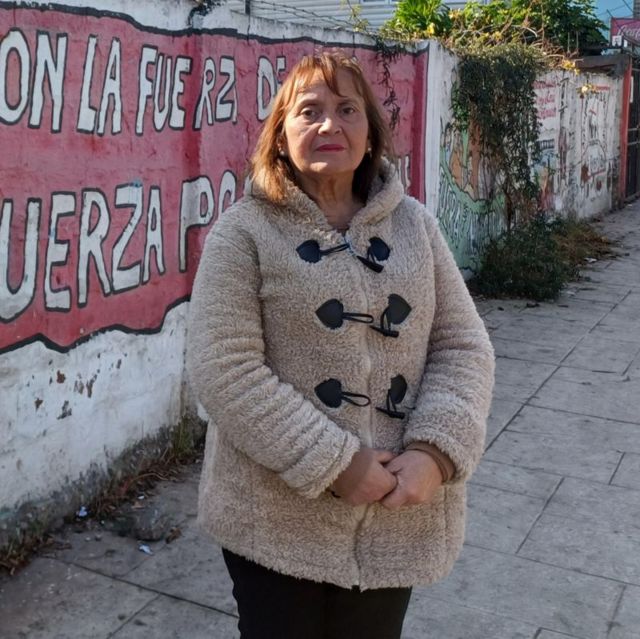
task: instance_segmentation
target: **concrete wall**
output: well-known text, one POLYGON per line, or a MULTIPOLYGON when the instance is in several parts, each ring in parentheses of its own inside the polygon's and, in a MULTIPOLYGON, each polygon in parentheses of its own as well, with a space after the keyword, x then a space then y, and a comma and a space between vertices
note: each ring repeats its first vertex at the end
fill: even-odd
POLYGON ((205 16, 191 13, 195 5, 191 1, 113 0, 109 11, 86 8, 72 0, 60 4, 0 2, 0 384, 0 547, 9 536, 26 505, 37 514, 50 510, 52 494, 68 509, 91 497, 106 478, 108 468, 140 440, 152 439, 192 409, 184 392, 183 364, 187 302, 206 231, 243 190, 245 164, 278 84, 299 57, 326 44, 342 46, 357 56, 374 82, 381 100, 393 89, 401 109, 396 134, 402 176, 411 194, 424 198, 423 145, 412 145, 414 135, 424 138, 424 83, 414 79, 426 77, 427 52, 403 56, 390 63, 390 84, 380 83, 384 70, 368 42, 357 36, 245 18, 220 8, 205 16))
POLYGON ((425 154, 426 184, 426 201, 428 206, 438 217, 441 229, 447 239, 459 266, 468 275, 477 268, 477 259, 487 241, 502 230, 502 214, 488 198, 490 180, 484 159, 466 131, 459 131, 454 128, 451 106, 451 94, 457 80, 457 58, 433 41, 430 45, 427 103, 427 133, 426 148, 431 151, 425 154))
POLYGON ((541 204, 544 209, 558 214, 586 218, 614 208, 618 198, 620 171, 620 120, 622 113, 623 76, 613 77, 604 74, 582 73, 578 75, 568 71, 555 71, 540 78, 536 85, 537 102, 541 131, 542 160, 536 168, 541 188, 541 204))
MULTIPOLYGON (((543 75, 536 83, 537 105, 541 127, 540 140, 543 152, 540 162, 534 167, 541 189, 541 208, 553 214, 586 218, 617 207, 620 195, 621 119, 623 115, 623 76, 565 71, 557 71, 543 75)), ((488 240, 503 230, 504 223, 500 202, 488 199, 492 189, 492 175, 478 147, 466 131, 458 131, 454 128, 451 107, 451 93, 457 79, 457 59, 433 41, 429 50, 429 60, 425 167, 426 203, 435 212, 460 268, 470 275, 477 269, 479 257, 488 240)))

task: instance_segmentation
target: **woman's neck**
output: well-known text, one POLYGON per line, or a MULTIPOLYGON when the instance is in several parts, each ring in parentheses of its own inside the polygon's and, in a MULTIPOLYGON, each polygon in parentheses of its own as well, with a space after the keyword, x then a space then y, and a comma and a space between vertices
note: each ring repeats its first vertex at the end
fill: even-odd
POLYGON ((318 206, 324 213, 328 223, 337 230, 343 231, 347 229, 355 213, 361 208, 363 203, 353 194, 352 187, 353 175, 343 178, 330 178, 322 177, 315 179, 299 174, 297 180, 299 186, 318 206))

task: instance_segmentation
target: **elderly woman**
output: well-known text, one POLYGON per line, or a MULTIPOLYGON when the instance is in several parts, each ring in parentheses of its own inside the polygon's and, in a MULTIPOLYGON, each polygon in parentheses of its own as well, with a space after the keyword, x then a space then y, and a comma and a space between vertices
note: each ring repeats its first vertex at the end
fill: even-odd
POLYGON ((436 222, 420 203, 405 195, 393 165, 384 158, 391 155, 390 133, 369 85, 356 61, 335 52, 302 58, 279 91, 252 158, 251 190, 217 221, 207 239, 193 290, 188 338, 188 368, 192 385, 210 418, 199 500, 199 524, 220 543, 233 582, 242 639, 390 639, 399 637, 412 585, 432 583, 448 573, 460 550, 464 533, 465 483, 481 457, 493 381, 493 354, 489 339, 436 222))

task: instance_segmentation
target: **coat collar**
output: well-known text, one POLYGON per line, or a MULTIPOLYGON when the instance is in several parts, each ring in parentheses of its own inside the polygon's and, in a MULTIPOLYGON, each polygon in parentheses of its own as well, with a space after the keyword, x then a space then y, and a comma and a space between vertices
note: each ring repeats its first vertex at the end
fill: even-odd
MULTIPOLYGON (((375 224, 391 214, 400 202, 404 194, 404 189, 395 166, 386 160, 383 160, 379 176, 375 178, 370 191, 367 204, 354 215, 350 225, 352 229, 356 226, 375 224)), ((322 210, 294 183, 288 181, 285 200, 279 211, 288 213, 297 220, 308 224, 322 231, 335 231, 328 222, 322 210)), ((261 190, 254 184, 251 188, 252 194, 259 196, 261 190)))

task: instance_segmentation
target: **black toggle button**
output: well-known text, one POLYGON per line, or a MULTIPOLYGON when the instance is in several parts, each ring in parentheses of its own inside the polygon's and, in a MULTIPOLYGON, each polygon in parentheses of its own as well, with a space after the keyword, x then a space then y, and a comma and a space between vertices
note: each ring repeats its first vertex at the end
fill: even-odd
POLYGON ((396 330, 391 328, 391 324, 400 324, 406 320, 412 309, 410 305, 400 296, 392 293, 388 298, 388 305, 381 315, 380 326, 369 326, 373 329, 388 337, 398 337, 400 333, 396 330))
POLYGON ((296 251, 300 258, 309 263, 316 263, 320 261, 322 257, 338 252, 344 251, 349 248, 349 244, 345 243, 325 250, 321 250, 319 244, 316 240, 308 240, 297 246, 296 251))
POLYGON ((338 299, 331 299, 324 303, 316 310, 316 314, 323 324, 329 328, 336 329, 342 326, 344 320, 352 321, 370 324, 375 320, 370 314, 345 312, 343 304, 338 299))
POLYGON ((366 257, 357 256, 360 261, 366 266, 375 272, 379 273, 384 269, 383 265, 379 264, 380 261, 386 261, 389 257, 391 249, 381 238, 375 237, 369 239, 370 244, 366 257))
POLYGON ((377 410, 395 419, 403 419, 407 413, 398 410, 397 405, 401 403, 406 395, 407 387, 407 383, 405 379, 402 375, 398 375, 392 378, 390 387, 387 392, 386 404, 386 408, 376 407, 377 410))
POLYGON ((360 407, 364 407, 370 405, 370 400, 368 396, 360 394, 347 392, 342 390, 342 385, 339 379, 331 378, 319 384, 314 389, 316 394, 321 401, 328 406, 334 408, 338 408, 341 404, 344 401, 360 407))

